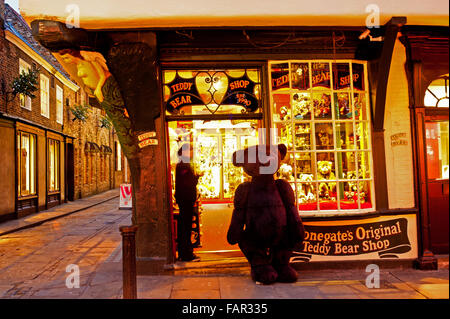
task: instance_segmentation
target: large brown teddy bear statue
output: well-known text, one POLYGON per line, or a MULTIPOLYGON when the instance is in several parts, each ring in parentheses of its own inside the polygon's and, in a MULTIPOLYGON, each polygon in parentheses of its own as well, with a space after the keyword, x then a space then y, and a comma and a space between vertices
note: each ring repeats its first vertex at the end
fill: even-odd
POLYGON ((238 244, 251 266, 251 276, 256 283, 269 284, 276 282, 295 282, 298 276, 297 272, 288 264, 294 247, 302 242, 304 235, 304 228, 295 203, 294 193, 290 185, 286 180, 280 179, 275 180, 274 175, 278 170, 287 152, 287 147, 283 144, 269 146, 265 145, 253 146, 243 150, 236 151, 233 155, 233 164, 238 167, 243 167, 244 171, 252 177, 251 181, 240 184, 235 192, 233 214, 226 238, 230 244, 238 244))

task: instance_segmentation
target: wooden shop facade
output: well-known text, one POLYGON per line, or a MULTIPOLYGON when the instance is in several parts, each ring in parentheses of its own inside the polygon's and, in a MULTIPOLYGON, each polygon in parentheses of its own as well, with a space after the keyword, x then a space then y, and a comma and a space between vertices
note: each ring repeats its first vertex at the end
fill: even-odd
MULTIPOLYGON (((198 217, 194 222, 196 251, 203 260, 240 256, 239 247, 226 244, 226 233, 231 216, 234 190, 250 177, 230 163, 233 151, 258 143, 285 143, 289 151, 276 176, 289 181, 295 194, 299 211, 306 225, 307 235, 303 244, 293 255, 292 261, 298 263, 332 262, 401 262, 425 269, 437 268, 435 254, 448 253, 448 27, 408 25, 405 17, 392 17, 385 25, 370 30, 370 37, 365 27, 287 27, 169 28, 112 30, 89 30, 78 49, 100 47, 114 76, 123 74, 113 67, 116 51, 107 51, 119 42, 146 38, 152 49, 151 58, 134 68, 132 64, 139 60, 135 54, 130 61, 128 78, 134 69, 148 75, 146 63, 154 62, 156 77, 151 105, 133 109, 126 105, 129 115, 140 114, 141 121, 136 130, 143 133, 142 149, 153 149, 156 167, 146 167, 155 177, 155 197, 148 211, 132 217, 139 228, 137 237, 138 273, 146 273, 152 263, 167 269, 176 262, 175 236, 177 208, 173 197, 174 175, 178 149, 186 142, 193 144, 193 167, 203 174, 198 181, 198 217), (143 126, 144 117, 155 122, 150 129, 143 126)), ((36 34, 51 47, 53 39, 36 27, 36 34)), ((75 45, 60 41, 52 50, 75 45)))

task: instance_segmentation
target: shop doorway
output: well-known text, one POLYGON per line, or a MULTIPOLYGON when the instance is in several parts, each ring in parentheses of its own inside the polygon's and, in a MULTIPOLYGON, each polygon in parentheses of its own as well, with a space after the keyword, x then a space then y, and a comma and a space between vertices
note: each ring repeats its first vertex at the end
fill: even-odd
POLYGON ((426 137, 427 186, 428 190, 428 200, 430 219, 431 248, 434 254, 448 254, 449 250, 449 150, 449 124, 448 117, 428 116, 425 123, 426 137))
POLYGON ((236 150, 245 148, 249 146, 258 144, 259 138, 258 129, 261 125, 260 120, 191 120, 189 121, 173 121, 167 122, 169 139, 170 164, 172 191, 172 201, 174 220, 174 236, 176 236, 176 224, 178 209, 174 198, 175 182, 175 168, 178 161, 177 151, 184 143, 191 143, 193 148, 191 164, 196 174, 201 174, 197 187, 198 198, 197 205, 198 219, 194 217, 192 240, 195 252, 202 260, 221 259, 228 257, 238 257, 242 255, 237 245, 228 245, 226 235, 232 214, 234 193, 239 184, 250 179, 244 172, 242 168, 235 167, 232 163, 232 155, 236 150))

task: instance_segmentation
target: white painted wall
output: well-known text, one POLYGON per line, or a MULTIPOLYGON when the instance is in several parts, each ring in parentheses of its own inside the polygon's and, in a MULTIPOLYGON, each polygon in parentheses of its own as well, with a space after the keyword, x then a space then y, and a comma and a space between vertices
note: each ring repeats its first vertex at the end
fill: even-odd
POLYGON ((401 208, 414 208, 413 162, 409 107, 408 84, 404 65, 406 61, 406 55, 405 48, 397 38, 395 44, 389 76, 387 89, 386 102, 385 125, 385 147, 389 205, 390 209, 401 208), (391 136, 400 133, 406 133, 406 137, 400 137, 401 140, 405 140, 408 145, 391 145, 391 136))

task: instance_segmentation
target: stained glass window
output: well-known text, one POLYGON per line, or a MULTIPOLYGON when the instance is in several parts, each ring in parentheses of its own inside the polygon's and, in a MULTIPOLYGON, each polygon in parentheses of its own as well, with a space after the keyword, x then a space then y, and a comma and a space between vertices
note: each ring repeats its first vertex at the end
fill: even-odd
POLYGON ((189 115, 212 114, 240 114, 261 112, 261 82, 260 71, 257 69, 226 69, 222 70, 163 70, 164 96, 164 102, 167 115, 189 115))
POLYGON ((288 148, 288 153, 278 172, 279 177, 289 181, 295 193, 298 206, 302 213, 350 212, 373 211, 373 183, 369 112, 366 69, 366 62, 349 60, 323 60, 313 61, 277 61, 269 62, 271 86, 271 103, 272 121, 275 132, 272 137, 275 143, 284 143, 288 148))

